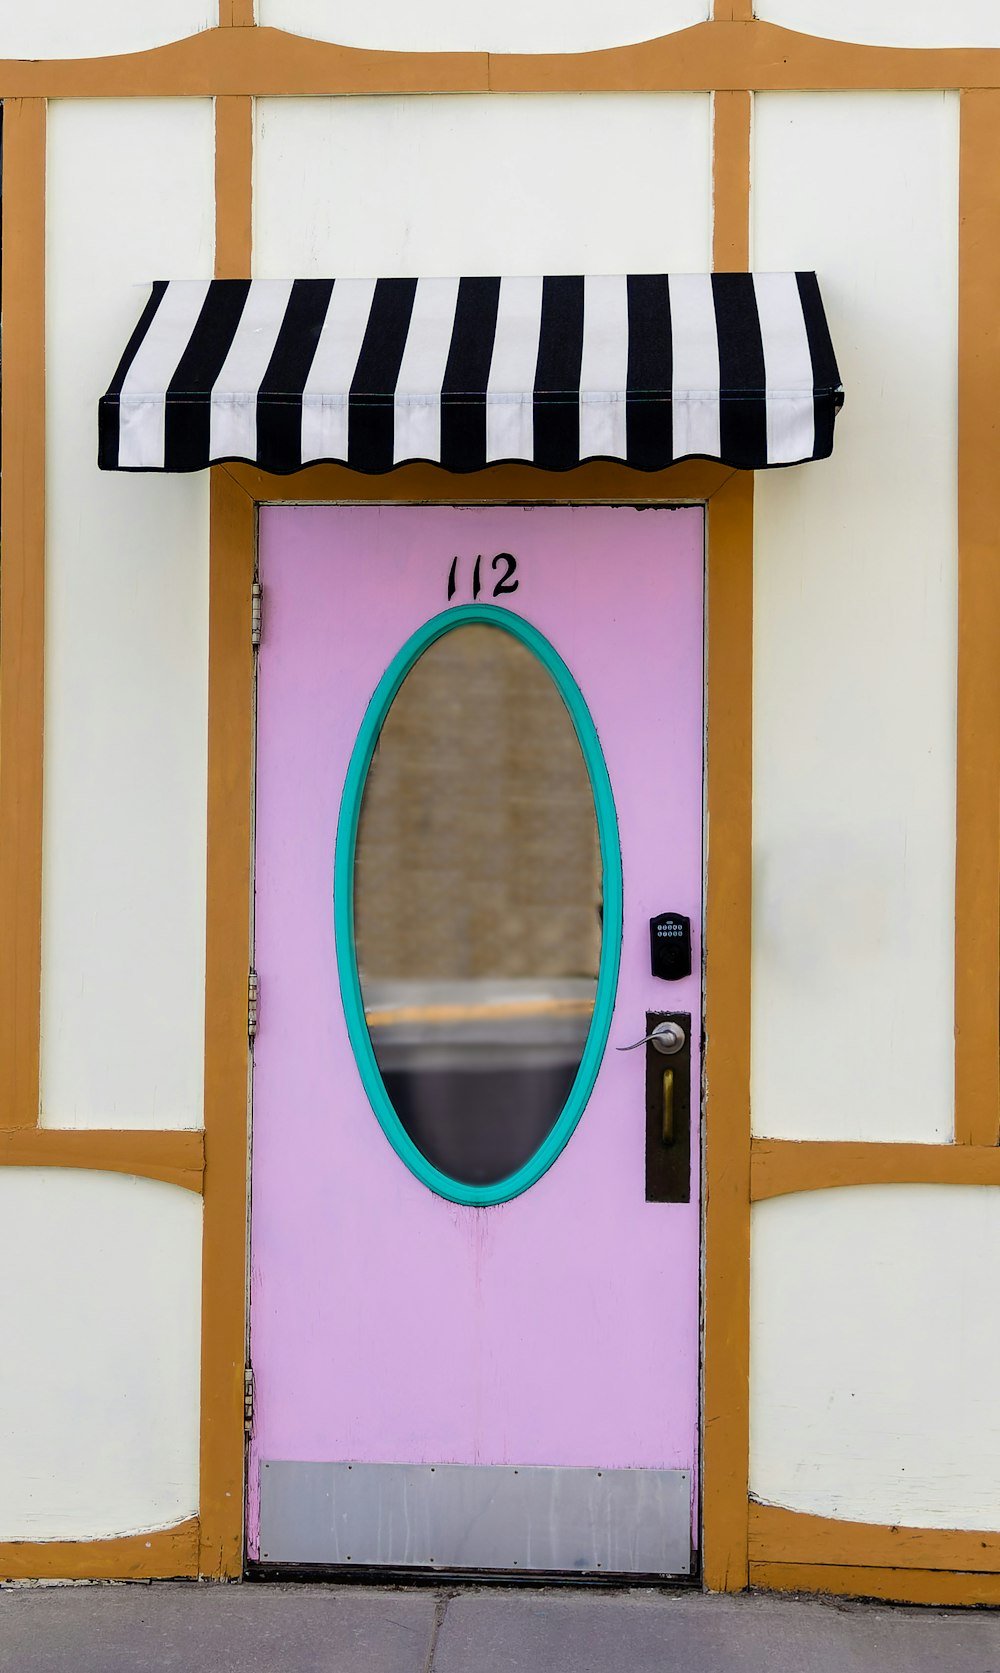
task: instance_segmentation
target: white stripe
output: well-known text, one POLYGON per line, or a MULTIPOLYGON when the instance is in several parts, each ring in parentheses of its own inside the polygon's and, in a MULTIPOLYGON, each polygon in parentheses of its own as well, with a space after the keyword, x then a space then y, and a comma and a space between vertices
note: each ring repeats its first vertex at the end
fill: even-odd
POLYGON ((292 290, 292 281, 252 281, 233 340, 211 394, 209 455, 212 460, 234 457, 255 460, 257 444, 257 393, 272 355, 292 290))
POLYGON ((669 277, 672 344, 673 455, 675 459, 694 454, 718 457, 720 449, 720 378, 718 336, 710 274, 686 274, 669 277))
POLYGON ((627 279, 623 276, 585 277, 583 343, 580 396, 580 457, 603 456, 625 459, 627 450, 626 427, 626 401, 628 357, 627 279))
POLYGON ((165 468, 165 402, 167 389, 196 324, 209 289, 209 281, 173 281, 168 284, 156 313, 124 379, 120 396, 119 421, 119 467, 165 468))
POLYGON ((767 459, 769 464, 790 463, 810 459, 815 446, 814 375, 802 307, 795 275, 786 273, 755 274, 753 280, 760 324, 765 366, 767 459))
POLYGON ((408 332, 394 394, 394 463, 409 459, 441 460, 441 395, 455 320, 459 279, 439 279, 418 280, 408 332))
POLYGON ((495 339, 487 388, 486 413, 486 457, 488 461, 507 459, 531 460, 533 456, 533 394, 539 346, 543 281, 541 277, 506 277, 501 279, 495 339))
POLYGON ((348 456, 348 408, 349 396, 374 298, 376 281, 372 279, 336 279, 317 347, 304 388, 302 414, 302 463, 323 459, 346 460, 348 456))

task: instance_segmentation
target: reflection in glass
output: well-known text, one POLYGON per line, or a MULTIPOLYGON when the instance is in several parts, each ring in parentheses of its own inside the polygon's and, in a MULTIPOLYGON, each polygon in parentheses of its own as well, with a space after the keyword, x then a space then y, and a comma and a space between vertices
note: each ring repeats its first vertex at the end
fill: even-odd
POLYGON ((355 868, 355 939, 365 1014, 379 1069, 402 1125, 431 1163, 462 1184, 492 1184, 510 1175, 533 1155, 560 1115, 579 1066, 593 1011, 601 946, 601 863, 594 799, 572 721, 548 672, 527 647, 501 628, 467 623, 447 632, 427 649, 407 675, 386 717, 367 779, 360 815, 355 868))

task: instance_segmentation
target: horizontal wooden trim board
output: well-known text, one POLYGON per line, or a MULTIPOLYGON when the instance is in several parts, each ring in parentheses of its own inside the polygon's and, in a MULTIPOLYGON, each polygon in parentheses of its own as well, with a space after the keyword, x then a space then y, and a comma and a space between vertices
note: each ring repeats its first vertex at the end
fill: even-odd
POLYGON ((951 1144, 908 1144, 837 1141, 795 1141, 755 1139, 751 1150, 751 1200, 759 1201, 785 1194, 856 1185, 883 1184, 924 1184, 1000 1185, 1000 1147, 951 1144))
POLYGON ((1000 1606, 1000 1575, 897 1568, 761 1562, 751 1562, 749 1571, 750 1587, 776 1592, 819 1593, 826 1595, 948 1607, 1000 1606))
POLYGON ((191 1518, 171 1528, 110 1539, 71 1541, 20 1541, 0 1543, 0 1581, 101 1579, 110 1580, 142 1580, 196 1577, 198 1572, 199 1519, 191 1518))
POLYGON ((363 475, 339 464, 316 465, 288 476, 275 476, 246 463, 214 467, 231 475, 251 500, 258 502, 388 502, 462 504, 552 503, 642 501, 706 502, 736 473, 728 466, 708 461, 689 461, 658 472, 643 473, 612 461, 596 461, 557 474, 525 464, 502 464, 466 474, 452 473, 435 464, 415 463, 401 466, 384 476, 363 475))
POLYGON ((303 38, 269 27, 218 27, 148 51, 96 58, 49 60, 0 60, 0 97, 64 97, 377 94, 560 91, 655 91, 993 88, 1000 85, 1000 48, 911 48, 862 45, 806 35, 755 19, 719 17, 647 42, 590 52, 549 54, 421 53, 361 49, 303 38))
POLYGON ((39 1166, 90 1169, 150 1178, 199 1192, 203 1189, 205 1148, 202 1131, 35 1128, 0 1131, 0 1166, 39 1166))
POLYGON ((977 1572, 1000 1575, 1000 1532, 952 1530, 873 1524, 824 1517, 752 1501, 749 1514, 748 1555, 752 1562, 832 1565, 837 1566, 977 1572))

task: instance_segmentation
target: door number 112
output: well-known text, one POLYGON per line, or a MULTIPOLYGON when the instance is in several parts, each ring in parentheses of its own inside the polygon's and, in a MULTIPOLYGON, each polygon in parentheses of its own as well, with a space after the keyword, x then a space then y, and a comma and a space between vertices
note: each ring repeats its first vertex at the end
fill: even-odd
MULTIPOLYGON (((495 598, 518 590, 519 582, 516 576, 517 560, 511 553, 504 552, 494 555, 489 564, 494 577, 491 596, 495 598)), ((483 559, 481 554, 474 559, 471 595, 473 600, 478 600, 483 589, 482 569, 483 559)), ((449 602, 455 598, 458 588, 460 559, 457 555, 452 561, 448 575, 447 596, 449 602)), ((485 584, 489 588, 491 576, 487 575, 485 584)))

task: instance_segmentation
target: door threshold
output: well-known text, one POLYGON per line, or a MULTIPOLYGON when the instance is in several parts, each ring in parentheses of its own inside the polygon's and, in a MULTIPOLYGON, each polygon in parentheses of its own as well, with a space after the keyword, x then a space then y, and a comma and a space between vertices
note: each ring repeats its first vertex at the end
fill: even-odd
POLYGON ((282 1564, 247 1561, 243 1577, 248 1583, 308 1585, 339 1584, 389 1588, 449 1588, 580 1589, 620 1592, 637 1589, 690 1593, 702 1586, 699 1564, 693 1559, 694 1572, 688 1575, 597 1574, 590 1572, 528 1572, 401 1568, 321 1564, 282 1564))

